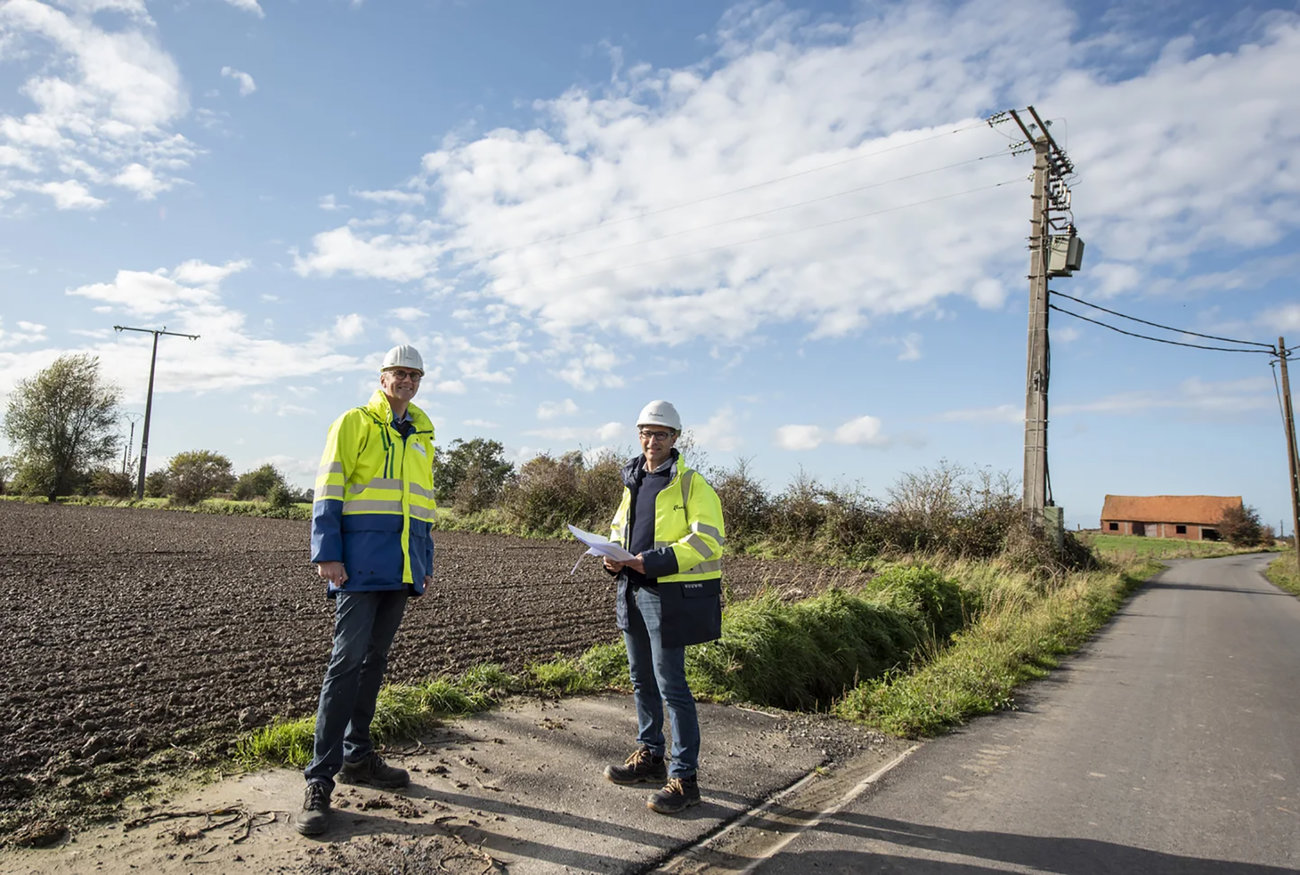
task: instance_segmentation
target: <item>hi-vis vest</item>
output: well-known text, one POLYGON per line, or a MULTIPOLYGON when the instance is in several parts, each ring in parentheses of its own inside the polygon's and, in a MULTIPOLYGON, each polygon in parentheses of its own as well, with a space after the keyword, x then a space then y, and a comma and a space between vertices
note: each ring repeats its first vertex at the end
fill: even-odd
POLYGON ((407 408, 414 428, 405 439, 392 424, 392 411, 382 391, 377 390, 366 405, 345 412, 330 427, 315 484, 312 533, 312 562, 343 561, 348 574, 346 590, 382 590, 411 585, 417 594, 423 591, 423 578, 432 572, 431 526, 436 514, 433 478, 433 425, 427 416, 413 404, 407 408))
MULTIPOLYGON (((654 548, 670 548, 677 561, 678 573, 657 578, 659 582, 685 582, 720 579, 721 575, 722 546, 725 542, 725 533, 720 499, 707 481, 679 459, 674 464, 671 481, 655 497, 654 548)), ((625 485, 621 502, 612 522, 610 538, 628 549, 631 490, 625 485)))

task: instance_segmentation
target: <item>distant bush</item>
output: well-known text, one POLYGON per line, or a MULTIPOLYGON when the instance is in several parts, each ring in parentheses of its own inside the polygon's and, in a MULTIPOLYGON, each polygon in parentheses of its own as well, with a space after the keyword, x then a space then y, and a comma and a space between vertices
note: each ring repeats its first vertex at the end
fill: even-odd
POLYGON ((92 472, 90 480, 91 488, 94 493, 112 498, 123 499, 131 497, 134 492, 135 484, 132 476, 124 472, 101 468, 92 472))
POLYGON ((144 492, 146 497, 159 498, 166 497, 170 492, 170 475, 167 469, 150 471, 145 478, 145 488, 144 492))
POLYGON ((261 498, 268 498, 275 487, 285 487, 285 480, 278 470, 271 464, 264 464, 258 468, 241 474, 235 482, 233 490, 234 499, 245 501, 261 498))
POLYGON ((235 478, 231 471, 231 462, 224 456, 210 451, 197 450, 179 453, 169 461, 170 495, 181 504, 194 504, 217 493, 231 488, 235 483, 235 478))
POLYGON ((762 485, 750 472, 748 460, 741 459, 731 468, 709 473, 708 478, 718 495, 721 503, 728 542, 734 546, 742 546, 759 540, 766 536, 772 504, 762 485))

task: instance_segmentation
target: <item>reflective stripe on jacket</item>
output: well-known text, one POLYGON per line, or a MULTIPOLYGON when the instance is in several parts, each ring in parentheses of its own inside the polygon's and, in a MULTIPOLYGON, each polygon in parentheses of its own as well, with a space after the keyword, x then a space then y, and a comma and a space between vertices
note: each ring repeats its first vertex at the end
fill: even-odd
POLYGON ((395 590, 410 585, 416 595, 423 592, 424 577, 433 571, 431 525, 436 513, 433 480, 433 425, 417 406, 407 406, 413 428, 405 437, 392 422, 393 415, 386 396, 378 389, 365 406, 347 411, 330 426, 316 479, 311 540, 312 562, 343 561, 348 577, 345 590, 395 590))
MULTIPOLYGON (((654 548, 670 548, 677 562, 677 573, 657 578, 658 582, 683 582, 719 579, 721 575, 722 546, 726 540, 721 504, 716 492, 706 480, 682 461, 678 456, 674 463, 670 481, 655 498, 654 548)), ((624 489, 621 502, 611 524, 611 538, 627 548, 630 534, 628 529, 631 507, 631 490, 627 487, 628 476, 634 465, 644 464, 644 457, 637 457, 624 468, 624 489)))

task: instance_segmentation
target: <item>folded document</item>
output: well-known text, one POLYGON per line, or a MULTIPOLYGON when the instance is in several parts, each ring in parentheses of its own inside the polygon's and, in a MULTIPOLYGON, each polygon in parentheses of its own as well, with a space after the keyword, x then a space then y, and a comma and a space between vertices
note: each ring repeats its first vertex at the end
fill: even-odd
MULTIPOLYGON (((579 541, 587 545, 588 549, 582 556, 589 555, 608 557, 616 561, 625 562, 636 557, 617 543, 598 535, 579 529, 571 524, 567 528, 579 541)), ((576 570, 582 559, 580 556, 578 561, 571 571, 571 575, 576 570)))

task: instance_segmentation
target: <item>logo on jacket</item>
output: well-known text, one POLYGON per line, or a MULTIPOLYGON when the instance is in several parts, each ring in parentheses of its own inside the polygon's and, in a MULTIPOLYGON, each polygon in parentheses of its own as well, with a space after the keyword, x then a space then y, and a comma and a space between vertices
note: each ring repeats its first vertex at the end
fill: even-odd
POLYGON ((674 507, 673 505, 673 510, 685 510, 685 505, 675 505, 674 507))

